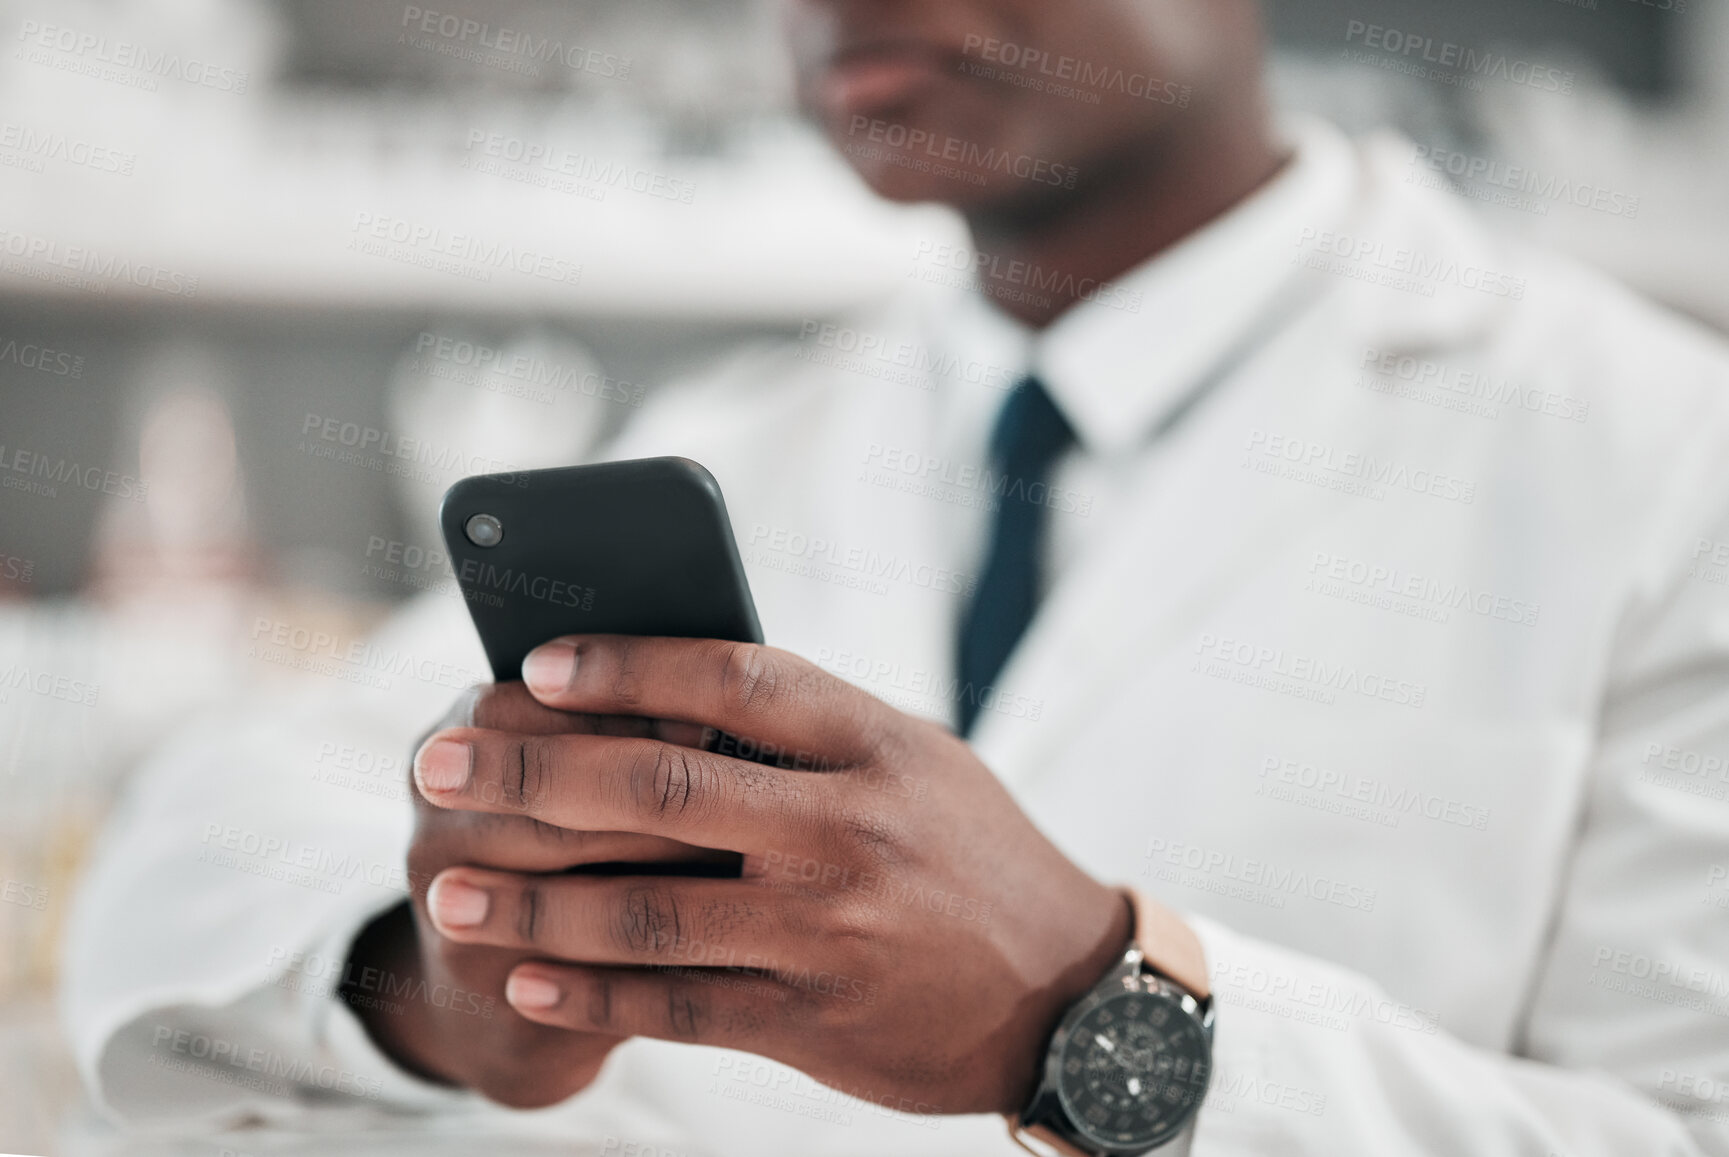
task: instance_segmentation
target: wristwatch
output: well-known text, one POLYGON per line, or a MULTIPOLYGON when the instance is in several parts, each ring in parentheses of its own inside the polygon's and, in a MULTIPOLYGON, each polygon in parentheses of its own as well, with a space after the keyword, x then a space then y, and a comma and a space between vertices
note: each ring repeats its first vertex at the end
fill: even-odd
POLYGON ((1135 913, 1135 937, 1118 965, 1065 1013, 1048 1047, 1041 1082, 1010 1131, 1024 1149, 1043 1155, 1026 1142, 1029 1138, 1066 1157, 1136 1157, 1167 1147, 1173 1152, 1186 1150, 1191 1124, 1209 1085, 1214 1006, 1206 987, 1204 961, 1172 959, 1163 970, 1148 958, 1161 918, 1133 892, 1125 890, 1135 913))

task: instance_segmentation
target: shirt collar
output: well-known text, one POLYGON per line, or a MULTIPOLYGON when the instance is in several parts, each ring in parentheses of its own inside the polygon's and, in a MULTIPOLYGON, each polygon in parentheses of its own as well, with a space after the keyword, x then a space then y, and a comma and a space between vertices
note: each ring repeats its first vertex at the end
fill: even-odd
POLYGON ((986 343, 997 360, 1012 359, 1041 379, 1089 452, 1110 456, 1138 449, 1166 415, 1234 352, 1245 345, 1298 274, 1291 247, 1303 228, 1329 224, 1349 206, 1353 182, 1353 149, 1342 133, 1326 123, 1304 117, 1281 125, 1293 158, 1274 179, 1217 219, 1079 303, 1040 334, 1007 316, 977 293, 967 293, 959 328, 969 344, 986 343))

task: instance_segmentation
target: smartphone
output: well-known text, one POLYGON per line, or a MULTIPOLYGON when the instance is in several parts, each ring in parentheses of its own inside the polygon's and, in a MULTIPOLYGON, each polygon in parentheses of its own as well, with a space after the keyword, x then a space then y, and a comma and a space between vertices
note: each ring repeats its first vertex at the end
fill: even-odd
POLYGON ((451 565, 498 682, 520 680, 522 659, 535 647, 559 636, 578 633, 705 638, 761 643, 762 633, 718 483, 703 466, 686 458, 666 457, 465 478, 449 488, 439 518, 451 565))

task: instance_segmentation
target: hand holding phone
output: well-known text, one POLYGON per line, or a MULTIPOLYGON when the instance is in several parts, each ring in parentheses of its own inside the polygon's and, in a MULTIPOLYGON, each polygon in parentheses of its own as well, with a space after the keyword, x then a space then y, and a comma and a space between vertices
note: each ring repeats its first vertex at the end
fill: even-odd
MULTIPOLYGON (((718 486, 705 468, 683 459, 663 458, 464 479, 447 493, 440 518, 452 565, 499 684, 473 690, 438 725, 532 734, 597 734, 669 739, 695 725, 568 714, 541 707, 518 682, 525 654, 545 641, 575 633, 678 636, 761 642, 761 632, 718 486)), ((478 1090, 501 1103, 532 1108, 561 1101, 588 1085, 621 1036, 545 1028, 510 1014, 502 993, 507 975, 532 954, 456 944, 432 930, 426 882, 450 867, 468 865, 551 875, 739 876, 740 856, 625 832, 562 833, 528 815, 497 817, 478 827, 467 813, 419 804, 408 858, 414 898, 369 924, 351 950, 348 976, 376 970, 462 999, 407 1002, 400 1011, 360 990, 343 992, 377 1044, 406 1068, 431 1078, 478 1090)))

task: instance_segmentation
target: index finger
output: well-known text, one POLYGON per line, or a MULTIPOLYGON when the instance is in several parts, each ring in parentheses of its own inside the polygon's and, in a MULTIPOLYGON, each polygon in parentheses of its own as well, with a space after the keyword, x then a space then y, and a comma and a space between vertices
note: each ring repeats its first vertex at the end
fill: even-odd
POLYGON ((664 836, 697 847, 752 854, 821 829, 822 795, 837 785, 804 775, 659 741, 573 734, 529 735, 454 728, 437 733, 416 755, 414 774, 423 797, 434 807, 476 812, 524 815, 559 828, 664 836))
POLYGON ((457 702, 436 728, 471 727, 491 730, 541 734, 573 733, 649 738, 695 745, 699 740, 701 729, 674 721, 626 715, 600 715, 559 710, 539 702, 522 682, 512 682, 472 686, 457 702))
POLYGON ((846 766, 867 760, 883 733, 892 710, 873 697, 792 653, 761 645, 723 641, 617 636, 568 636, 539 647, 524 660, 523 673, 528 689, 540 703, 562 710, 611 715, 636 715, 695 722, 786 754, 794 767, 834 761, 846 766))

